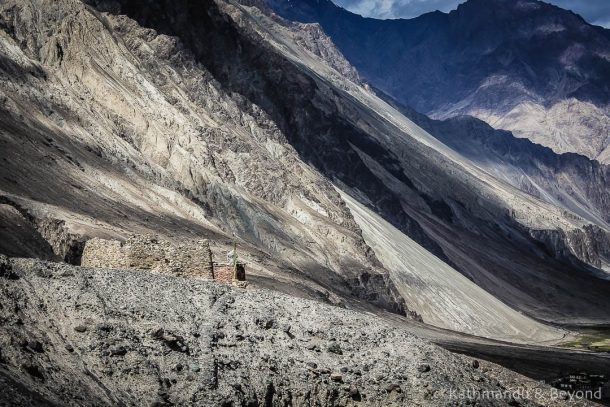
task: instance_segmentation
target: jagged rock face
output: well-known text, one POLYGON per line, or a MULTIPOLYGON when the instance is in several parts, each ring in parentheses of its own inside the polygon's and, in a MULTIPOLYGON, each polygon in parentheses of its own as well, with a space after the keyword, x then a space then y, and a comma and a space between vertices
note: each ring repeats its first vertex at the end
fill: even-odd
POLYGON ((302 22, 318 22, 347 58, 367 80, 401 102, 429 115, 440 118, 466 114, 478 117, 497 128, 514 131, 518 135, 552 148, 558 152, 576 152, 608 163, 608 130, 610 126, 610 103, 609 73, 610 31, 588 24, 579 16, 549 4, 533 0, 469 0, 449 14, 434 12, 409 20, 378 20, 361 18, 333 5, 330 0, 309 0, 299 1, 273 0, 268 3, 281 15, 302 22))
MULTIPOLYGON (((213 78, 222 70, 240 66, 238 54, 222 59, 214 58, 215 44, 236 45, 240 35, 212 2, 195 6, 191 11, 202 17, 202 37, 171 38, 158 25, 159 33, 119 14, 103 14, 77 0, 28 2, 10 1, 0 5, 2 65, 2 105, 1 114, 3 153, 1 188, 6 195, 28 209, 47 240, 63 232, 63 228, 49 234, 50 225, 68 220, 67 227, 85 237, 124 237, 132 232, 209 237, 227 242, 234 233, 241 240, 244 254, 253 262, 272 263, 289 277, 297 269, 322 297, 343 291, 377 297, 375 301, 401 313, 402 306, 386 276, 387 294, 367 288, 361 276, 385 273, 361 237, 353 218, 328 180, 301 160, 269 113, 213 78)), ((253 86, 253 91, 267 92, 256 85, 262 73, 250 68, 236 74, 253 86)), ((260 43, 246 57, 273 58, 272 54, 260 43)), ((113 10, 118 3, 107 2, 99 8, 113 10)))
MULTIPOLYGON (((264 290, 238 290, 214 283, 142 272, 82 268, 23 259, 11 261, 0 255, 0 378, 3 385, 0 402, 16 406, 78 405, 84 406, 129 405, 190 405, 205 406, 238 405, 256 406, 311 405, 329 406, 446 405, 452 401, 450 393, 487 391, 494 392, 515 388, 536 392, 536 399, 519 399, 519 405, 586 405, 551 398, 549 387, 494 365, 451 353, 417 338, 400 328, 374 317, 264 290)), ((510 397, 487 401, 492 406, 514 405, 515 400, 510 397)))

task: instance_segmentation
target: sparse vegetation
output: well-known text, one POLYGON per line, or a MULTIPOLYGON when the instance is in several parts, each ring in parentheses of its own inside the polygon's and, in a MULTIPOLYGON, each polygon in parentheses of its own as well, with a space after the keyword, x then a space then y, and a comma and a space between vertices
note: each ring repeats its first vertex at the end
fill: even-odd
POLYGON ((575 340, 568 341, 560 344, 563 347, 601 352, 610 352, 610 328, 599 328, 595 329, 590 329, 582 330, 575 340))

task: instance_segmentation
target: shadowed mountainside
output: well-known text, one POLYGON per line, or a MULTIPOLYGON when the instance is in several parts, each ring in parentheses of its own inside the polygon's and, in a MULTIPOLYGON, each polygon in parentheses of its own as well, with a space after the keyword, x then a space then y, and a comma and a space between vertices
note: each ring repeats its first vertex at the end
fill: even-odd
POLYGON ((451 13, 432 12, 413 19, 381 20, 361 17, 336 6, 329 0, 305 0, 301 1, 267 0, 277 13, 289 19, 319 24, 365 79, 403 104, 436 118, 446 118, 466 114, 480 118, 496 128, 508 130, 559 152, 575 152, 603 162, 609 161, 610 97, 610 31, 587 23, 574 13, 537 0, 468 0, 451 13))

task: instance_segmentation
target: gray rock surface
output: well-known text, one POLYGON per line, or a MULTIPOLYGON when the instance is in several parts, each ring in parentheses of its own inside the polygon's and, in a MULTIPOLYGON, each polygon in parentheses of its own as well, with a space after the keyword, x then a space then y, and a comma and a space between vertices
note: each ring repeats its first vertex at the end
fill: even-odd
MULTIPOLYGON (((486 405, 564 405, 561 400, 552 399, 549 388, 492 364, 449 353, 375 317, 263 290, 240 290, 213 283, 150 273, 121 270, 90 269, 25 259, 9 260, 2 258, 3 267, 10 268, 15 277, 0 276, 0 381, 3 386, 0 402, 12 405, 135 405, 139 406, 190 405, 202 406, 241 405, 395 406, 414 405, 428 406, 460 404, 465 400, 452 399, 449 392, 528 390, 539 388, 538 397, 515 400, 509 397, 489 401, 486 405)), ((580 401, 568 405, 587 405, 580 401)))

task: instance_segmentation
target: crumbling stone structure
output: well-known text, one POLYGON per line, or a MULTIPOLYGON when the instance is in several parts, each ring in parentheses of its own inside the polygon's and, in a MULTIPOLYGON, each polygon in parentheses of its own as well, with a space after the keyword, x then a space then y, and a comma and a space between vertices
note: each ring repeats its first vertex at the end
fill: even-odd
POLYGON ((233 263, 214 263, 208 240, 190 241, 183 241, 177 244, 162 240, 154 236, 142 235, 133 235, 124 242, 97 238, 90 239, 85 243, 82 255, 81 265, 87 267, 148 270, 161 273, 165 273, 188 277, 211 279, 228 284, 233 284, 239 287, 246 287, 246 281, 245 264, 238 262, 234 265, 233 263))
POLYGON ((124 242, 95 238, 87 241, 84 248, 81 262, 81 266, 92 267, 117 268, 147 270, 163 273, 168 273, 183 276, 213 279, 213 271, 212 254, 207 240, 195 241, 187 241, 176 244, 158 239, 152 236, 134 235, 124 242))

